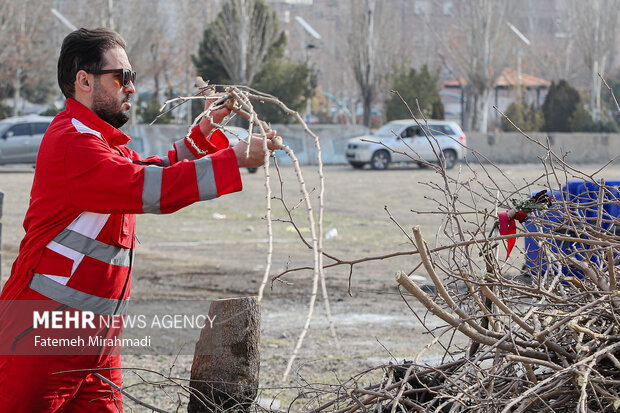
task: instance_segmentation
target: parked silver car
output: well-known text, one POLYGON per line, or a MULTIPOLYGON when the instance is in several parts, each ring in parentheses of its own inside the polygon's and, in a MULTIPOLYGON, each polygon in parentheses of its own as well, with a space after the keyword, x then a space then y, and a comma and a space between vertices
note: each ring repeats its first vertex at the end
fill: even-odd
POLYGON ((417 163, 421 166, 429 162, 438 162, 438 156, 446 169, 450 169, 460 160, 464 158, 465 150, 463 146, 466 142, 466 136, 457 123, 451 121, 435 120, 428 120, 428 130, 425 122, 422 129, 412 118, 388 122, 371 135, 361 136, 348 140, 346 151, 346 159, 353 168, 363 168, 366 164, 370 164, 371 168, 381 170, 387 168, 391 162, 417 163))
POLYGON ((0 164, 35 163, 43 135, 54 117, 32 115, 30 116, 6 118, 0 121, 0 164))

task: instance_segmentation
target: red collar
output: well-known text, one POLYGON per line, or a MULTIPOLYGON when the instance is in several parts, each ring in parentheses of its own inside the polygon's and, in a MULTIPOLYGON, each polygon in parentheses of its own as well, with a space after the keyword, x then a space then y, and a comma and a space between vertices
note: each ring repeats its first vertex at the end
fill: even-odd
POLYGON ((127 144, 131 138, 120 130, 114 127, 100 118, 88 108, 79 102, 71 98, 67 98, 65 111, 70 118, 75 118, 90 128, 101 133, 103 137, 111 147, 127 144))

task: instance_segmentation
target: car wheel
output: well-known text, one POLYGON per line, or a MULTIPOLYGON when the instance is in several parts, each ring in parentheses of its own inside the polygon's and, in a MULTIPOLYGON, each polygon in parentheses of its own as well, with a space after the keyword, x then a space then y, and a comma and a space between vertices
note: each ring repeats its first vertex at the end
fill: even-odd
POLYGON ((384 150, 379 150, 373 154, 371 161, 371 165, 372 169, 378 170, 382 170, 387 169, 390 162, 390 156, 388 152, 384 150))
POLYGON ((248 172, 252 174, 257 172, 258 168, 247 168, 248 172))
POLYGON ((355 169, 363 169, 363 168, 365 164, 361 162, 349 162, 351 166, 355 169))
POLYGON ((450 169, 454 167, 457 161, 457 155, 455 151, 451 149, 447 149, 442 152, 442 154, 441 161, 444 168, 446 169, 450 169))

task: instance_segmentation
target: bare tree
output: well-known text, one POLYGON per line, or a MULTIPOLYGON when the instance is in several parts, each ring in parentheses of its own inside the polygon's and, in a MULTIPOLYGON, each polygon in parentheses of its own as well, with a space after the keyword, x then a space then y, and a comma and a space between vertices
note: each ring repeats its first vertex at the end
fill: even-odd
MULTIPOLYGON (((532 46, 527 48, 524 57, 524 66, 531 62, 528 68, 529 72, 549 80, 565 79, 571 83, 580 75, 581 57, 576 52, 574 31, 571 25, 573 10, 564 2, 556 2, 553 16, 542 20, 537 13, 529 13, 518 19, 525 34, 531 42, 532 46)), ((535 0, 527 0, 523 7, 529 10, 535 10, 541 4, 535 0)))
POLYGON ((371 107, 377 93, 378 85, 388 68, 386 56, 390 50, 384 46, 388 37, 389 26, 382 21, 385 15, 385 3, 374 0, 364 0, 363 2, 351 0, 350 5, 350 26, 348 38, 349 42, 349 51, 354 77, 360 91, 363 108, 363 125, 370 126, 371 107))
POLYGON ((0 82, 8 89, 12 89, 14 101, 14 115, 18 114, 22 107, 23 81, 28 80, 32 83, 48 74, 50 53, 51 48, 49 39, 46 34, 51 17, 42 4, 33 0, 9 0, 0 5, 0 36, 3 46, 0 52, 0 59, 2 63, 0 73, 0 82))
POLYGON ((210 51, 215 59, 221 62, 233 84, 249 85, 260 69, 270 47, 279 35, 276 15, 261 0, 232 0, 224 4, 215 22, 212 32, 214 44, 210 51))
POLYGON ((591 81, 590 102, 593 120, 598 120, 600 116, 601 104, 601 80, 599 73, 603 76, 610 62, 610 57, 616 41, 616 27, 618 19, 618 8, 620 4, 620 0, 594 0, 586 2, 575 0, 571 0, 570 6, 573 10, 571 26, 574 30, 574 36, 581 55, 583 56, 585 65, 589 69, 591 81))
POLYGON ((152 77, 155 95, 163 102, 165 99, 163 95, 164 91, 172 89, 172 85, 164 79, 168 78, 169 63, 175 61, 173 50, 173 40, 166 29, 172 22, 167 19, 166 12, 170 6, 162 2, 152 2, 141 0, 142 1, 126 2, 116 9, 112 15, 113 21, 117 23, 115 29, 127 40, 127 52, 133 65, 143 78, 152 77), (137 20, 141 24, 136 24, 137 20))
POLYGON ((185 21, 177 19, 184 17, 169 12, 176 6, 160 0, 156 1, 137 0, 130 2, 122 2, 109 0, 104 2, 93 2, 88 4, 89 7, 72 7, 76 4, 64 3, 60 11, 65 15, 78 27, 107 27, 117 31, 123 36, 127 43, 127 52, 133 67, 139 74, 139 81, 146 79, 152 79, 154 91, 161 101, 165 100, 163 94, 165 90, 173 90, 173 85, 170 80, 182 65, 182 60, 177 58, 174 36, 176 32, 167 28, 183 26, 185 21))
MULTIPOLYGON (((189 96, 195 93, 194 79, 195 77, 195 67, 190 56, 196 55, 201 38, 204 26, 215 19, 219 5, 213 2, 201 6, 203 13, 196 13, 193 0, 182 0, 173 2, 174 7, 173 18, 174 23, 177 29, 173 34, 172 45, 172 50, 173 56, 177 56, 169 65, 170 73, 176 81, 174 87, 189 96)), ((193 121, 191 110, 191 105, 186 105, 185 110, 186 121, 189 122, 193 121)))
POLYGON ((436 32, 435 28, 429 26, 432 31, 436 33, 437 42, 443 49, 446 62, 452 69, 454 73, 461 76, 467 83, 463 86, 468 97, 464 126, 466 130, 477 129, 483 132, 487 131, 491 97, 497 80, 506 66, 511 52, 511 45, 514 39, 509 36, 507 22, 516 3, 505 0, 472 0, 465 2, 459 2, 455 9, 454 25, 447 31, 436 32))

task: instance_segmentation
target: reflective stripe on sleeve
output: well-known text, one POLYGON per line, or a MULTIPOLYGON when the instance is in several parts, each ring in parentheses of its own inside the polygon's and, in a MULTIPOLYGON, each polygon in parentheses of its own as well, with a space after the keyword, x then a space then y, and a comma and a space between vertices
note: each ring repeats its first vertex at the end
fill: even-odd
POLYGON ((199 196, 200 200, 204 200, 216 198, 218 194, 211 157, 207 156, 194 161, 196 171, 198 188, 199 190, 199 196))
POLYGON ((175 147, 178 161, 187 160, 193 160, 197 159, 188 148, 186 144, 185 143, 185 139, 181 139, 181 140, 175 142, 173 146, 175 147))
POLYGON ((171 163, 168 157, 169 156, 161 156, 161 163, 163 167, 167 167, 171 166, 171 163))
POLYGON ((42 274, 35 273, 29 284, 30 288, 38 292, 46 297, 76 309, 84 311, 91 311, 98 314, 109 315, 126 315, 128 300, 118 300, 99 297, 79 291, 56 282, 48 278, 42 274))
POLYGON ((106 244, 71 230, 65 229, 52 240, 57 243, 72 250, 105 263, 117 266, 130 267, 130 250, 121 248, 106 244))
POLYGON ((160 207, 160 203, 162 182, 163 168, 155 166, 147 166, 144 170, 144 183, 142 196, 143 206, 143 213, 154 213, 158 214, 161 213, 160 207))

